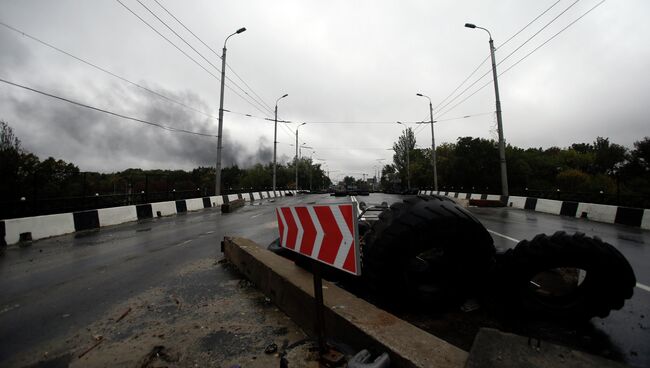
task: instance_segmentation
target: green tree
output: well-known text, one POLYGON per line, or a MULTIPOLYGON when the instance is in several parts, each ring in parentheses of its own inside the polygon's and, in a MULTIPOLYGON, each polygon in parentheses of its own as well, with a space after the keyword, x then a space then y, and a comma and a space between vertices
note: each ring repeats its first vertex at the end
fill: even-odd
POLYGON ((393 165, 399 174, 403 187, 405 188, 408 181, 409 161, 412 154, 415 148, 416 142, 415 136, 411 128, 406 128, 402 133, 398 139, 393 145, 393 149, 395 152, 393 156, 393 165))

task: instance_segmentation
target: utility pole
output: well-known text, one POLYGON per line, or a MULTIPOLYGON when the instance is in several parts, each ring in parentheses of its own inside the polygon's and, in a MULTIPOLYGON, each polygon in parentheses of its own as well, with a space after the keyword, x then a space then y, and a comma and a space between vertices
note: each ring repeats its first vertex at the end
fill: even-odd
POLYGON ((475 29, 474 28, 482 29, 487 32, 489 36, 489 43, 492 66, 493 78, 496 102, 496 111, 498 128, 499 146, 499 154, 501 175, 502 196, 509 196, 507 173, 507 169, 505 151, 505 144, 503 130, 501 105, 500 100, 497 74, 495 58, 495 50, 493 40, 490 32, 486 29, 467 22, 464 27, 475 29))
POLYGON ((222 144, 223 118, 223 113, 225 77, 226 59, 226 53, 227 51, 226 44, 229 38, 234 35, 246 31, 246 28, 242 27, 225 39, 222 51, 221 85, 220 92, 220 102, 218 128, 217 157, 216 162, 215 185, 215 195, 221 195, 221 166, 222 144))
POLYGON ((436 148, 435 145, 434 124, 435 122, 433 119, 433 110, 432 103, 430 97, 420 93, 415 94, 421 97, 425 97, 429 100, 430 114, 431 133, 432 139, 432 164, 433 168, 434 186, 435 191, 438 191, 437 168, 436 148))
POLYGON ((274 140, 273 163, 273 172, 272 189, 275 194, 276 188, 276 179, 277 163, 276 159, 277 153, 277 120, 278 104, 279 100, 288 96, 288 94, 284 94, 284 95, 277 99, 276 102, 275 106, 274 133, 274 140))
POLYGON ((298 166, 299 158, 298 153, 299 155, 299 139, 298 141, 299 133, 299 127, 306 124, 307 123, 303 123, 297 126, 295 136, 296 134, 296 143, 295 141, 296 146, 295 167, 295 180, 296 192, 298 189, 298 166))

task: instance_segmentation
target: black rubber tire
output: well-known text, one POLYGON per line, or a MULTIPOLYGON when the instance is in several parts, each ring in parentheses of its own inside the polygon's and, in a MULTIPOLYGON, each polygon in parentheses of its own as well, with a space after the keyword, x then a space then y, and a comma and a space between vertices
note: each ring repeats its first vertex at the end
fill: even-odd
POLYGON ((509 255, 504 266, 502 280, 508 280, 508 293, 512 298, 509 304, 519 308, 530 318, 559 320, 580 322, 595 317, 605 318, 613 310, 622 309, 625 300, 632 297, 636 283, 634 272, 626 259, 616 248, 597 237, 588 237, 581 233, 569 235, 561 231, 551 235, 539 234, 530 241, 521 241, 509 255), (586 271, 585 279, 574 291, 566 295, 550 297, 546 295, 540 295, 529 282, 541 272, 557 268, 574 268, 586 271))
POLYGON ((452 200, 441 196, 418 196, 407 198, 401 203, 395 203, 379 215, 379 219, 365 235, 362 242, 362 276, 369 288, 386 296, 400 295, 413 297, 423 302, 443 302, 452 303, 461 300, 464 296, 473 292, 486 277, 493 264, 495 251, 491 236, 476 218, 452 200))

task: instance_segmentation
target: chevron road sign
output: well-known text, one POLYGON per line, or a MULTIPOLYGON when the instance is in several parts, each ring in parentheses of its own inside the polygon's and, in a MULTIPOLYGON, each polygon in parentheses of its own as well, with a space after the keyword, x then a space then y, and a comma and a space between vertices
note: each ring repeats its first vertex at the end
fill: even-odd
POLYGON ((356 275, 360 275, 360 258, 357 221, 357 208, 351 203, 336 204, 305 206, 281 207, 276 209, 279 228, 281 246, 343 271, 356 275))

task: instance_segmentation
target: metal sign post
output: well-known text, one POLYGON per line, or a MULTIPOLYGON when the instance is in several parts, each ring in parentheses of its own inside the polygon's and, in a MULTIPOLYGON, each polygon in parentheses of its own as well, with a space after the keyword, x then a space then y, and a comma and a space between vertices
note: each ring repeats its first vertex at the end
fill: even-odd
POLYGON ((315 331, 317 336, 321 358, 328 350, 325 339, 324 307, 321 272, 323 263, 340 270, 357 276, 361 275, 360 264, 360 254, 358 232, 358 207, 352 203, 339 204, 285 207, 277 208, 276 212, 280 236, 280 246, 311 259, 314 289, 315 307, 315 331))

